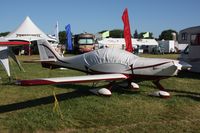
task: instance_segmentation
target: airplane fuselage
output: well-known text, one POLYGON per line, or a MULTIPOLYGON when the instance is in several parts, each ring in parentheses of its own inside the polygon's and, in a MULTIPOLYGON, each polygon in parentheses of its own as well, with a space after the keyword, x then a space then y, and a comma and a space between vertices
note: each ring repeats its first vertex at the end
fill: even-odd
POLYGON ((98 73, 100 74, 117 73, 128 75, 134 79, 136 77, 144 78, 145 79, 150 78, 148 79, 157 78, 163 78, 177 75, 178 69, 178 61, 176 60, 165 59, 151 58, 145 58, 139 57, 129 52, 123 50, 106 48, 108 49, 101 49, 87 53, 75 56, 69 57, 65 57, 57 58, 57 62, 52 62, 51 64, 43 62, 43 66, 50 67, 48 66, 57 67, 64 67, 81 71, 92 74, 96 74, 98 73))

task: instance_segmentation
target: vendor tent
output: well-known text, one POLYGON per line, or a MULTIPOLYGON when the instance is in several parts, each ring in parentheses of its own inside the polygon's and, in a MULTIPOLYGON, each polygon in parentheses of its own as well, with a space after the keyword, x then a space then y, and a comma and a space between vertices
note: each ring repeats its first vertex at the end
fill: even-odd
MULTIPOLYGON (((99 45, 99 47, 103 47, 116 48, 125 49, 125 45, 126 46, 124 38, 105 38, 102 40, 98 41, 99 45)), ((152 49, 157 46, 158 46, 158 42, 154 39, 133 39, 132 37, 132 46, 135 48, 137 48, 137 46, 142 47, 147 46, 148 48, 148 52, 152 52, 152 49)))
POLYGON ((41 39, 45 39, 49 41, 54 42, 57 40, 49 37, 34 24, 30 18, 30 17, 27 16, 25 19, 17 29, 6 36, 6 39, 11 40, 16 40, 31 41, 35 41, 41 39))

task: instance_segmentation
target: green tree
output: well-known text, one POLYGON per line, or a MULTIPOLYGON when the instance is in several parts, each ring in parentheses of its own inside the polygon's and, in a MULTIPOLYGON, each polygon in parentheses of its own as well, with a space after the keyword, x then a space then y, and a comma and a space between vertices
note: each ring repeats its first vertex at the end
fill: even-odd
MULTIPOLYGON (((173 40, 173 36, 172 33, 176 33, 176 37, 177 37, 178 34, 175 30, 169 29, 167 30, 162 31, 159 37, 159 40, 164 40, 162 39, 167 40, 173 40)), ((177 39, 178 38, 176 38, 176 39, 177 39)))
POLYGON ((60 31, 59 34, 59 40, 61 44, 65 44, 66 36, 66 31, 60 31))
POLYGON ((113 38, 123 38, 124 37, 123 32, 123 30, 119 29, 113 29, 115 30, 111 30, 110 33, 110 37, 113 38))
POLYGON ((0 32, 0 36, 6 36, 11 32, 2 32, 1 34, 0 32))
POLYGON ((138 38, 138 33, 136 29, 135 32, 133 36, 135 37, 133 38, 138 38))

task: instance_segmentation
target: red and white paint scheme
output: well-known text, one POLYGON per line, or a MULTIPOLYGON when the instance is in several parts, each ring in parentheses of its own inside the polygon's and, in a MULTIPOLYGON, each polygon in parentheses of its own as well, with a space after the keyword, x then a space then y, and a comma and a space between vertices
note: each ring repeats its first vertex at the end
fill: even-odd
MULTIPOLYGON (((31 85, 54 84, 58 84, 80 82, 91 82, 105 80, 111 81, 107 88, 97 89, 91 91, 96 94, 104 95, 109 96, 111 95, 111 89, 116 80, 124 80, 127 84, 126 88, 135 89, 140 87, 135 83, 131 82, 138 79, 143 80, 153 80, 153 82, 160 90, 164 90, 164 87, 158 82, 162 79, 177 75, 178 71, 184 69, 188 69, 192 66, 184 62, 180 62, 177 60, 166 59, 152 58, 145 58, 139 57, 131 53, 133 51, 131 39, 131 35, 128 15, 128 11, 126 8, 123 14, 122 19, 124 23, 124 33, 126 44, 126 51, 118 49, 110 48, 101 49, 93 51, 79 55, 70 57, 61 57, 49 44, 46 40, 38 40, 38 45, 42 66, 48 68, 66 68, 73 69, 84 72, 91 75, 70 77, 56 78, 44 78, 29 80, 19 80, 17 84, 26 85, 31 85)), ((163 94, 162 92, 158 94, 163 94)))
POLYGON ((29 42, 19 41, 9 41, 4 38, 0 38, 0 65, 1 63, 6 72, 9 77, 11 76, 10 73, 10 69, 9 65, 8 56, 10 56, 18 65, 21 70, 23 70, 23 69, 20 63, 17 59, 13 52, 10 49, 9 51, 9 47, 24 45, 28 45, 30 44, 29 42))
MULTIPOLYGON (((161 90, 165 90, 159 82, 162 79, 177 75, 178 71, 184 69, 188 69, 192 67, 187 63, 176 60, 167 59, 151 58, 147 58, 139 57, 127 51, 111 48, 100 49, 83 54, 70 57, 63 57, 58 54, 50 45, 46 40, 38 40, 38 45, 40 56, 42 66, 48 68, 67 68, 76 70, 84 72, 88 74, 92 74, 93 75, 77 76, 73 77, 43 78, 36 79, 30 80, 19 80, 17 84, 24 85, 33 85, 56 84, 74 83, 81 82, 92 82, 97 81, 108 80, 112 82, 108 86, 107 91, 105 91, 105 88, 103 89, 106 94, 111 94, 110 89, 113 84, 112 80, 113 81, 122 80, 127 82, 127 87, 131 89, 135 88, 136 85, 133 81, 138 79, 143 80, 152 80, 155 85, 161 90)), ((138 86, 136 88, 140 87, 138 86)))

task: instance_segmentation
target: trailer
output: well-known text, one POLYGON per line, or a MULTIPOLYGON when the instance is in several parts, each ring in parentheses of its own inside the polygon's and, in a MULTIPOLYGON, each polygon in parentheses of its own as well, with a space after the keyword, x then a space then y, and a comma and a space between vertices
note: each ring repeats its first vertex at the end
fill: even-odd
POLYGON ((163 41, 158 41, 159 47, 160 47, 160 51, 163 53, 175 53, 176 52, 175 45, 175 41, 173 40, 161 40, 163 41))
POLYGON ((191 70, 192 72, 196 72, 200 73, 200 26, 195 26, 197 27, 193 27, 181 30, 179 33, 179 35, 178 39, 179 43, 188 43, 188 45, 185 49, 181 54, 179 58, 179 59, 184 61, 187 62, 192 65, 192 69, 191 70))

